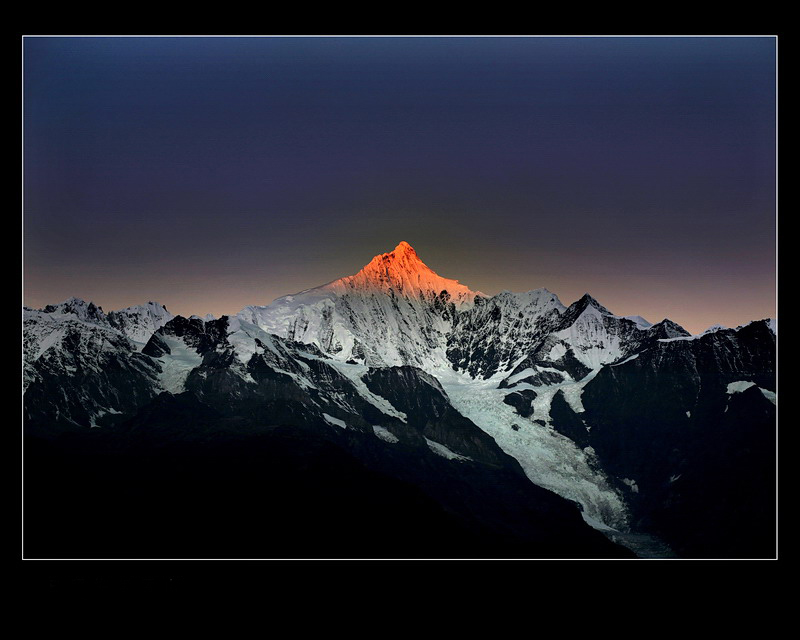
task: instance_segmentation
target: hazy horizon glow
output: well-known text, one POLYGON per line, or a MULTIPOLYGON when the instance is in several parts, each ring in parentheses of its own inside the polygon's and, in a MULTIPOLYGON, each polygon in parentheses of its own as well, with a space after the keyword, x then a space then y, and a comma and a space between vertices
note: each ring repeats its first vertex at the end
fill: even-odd
POLYGON ((434 271, 488 294, 546 287, 568 305, 587 291, 617 315, 641 315, 653 323, 667 316, 696 334, 716 322, 730 327, 775 315, 775 40, 771 38, 24 38, 24 304, 36 308, 77 295, 109 310, 156 300, 180 315, 228 314, 358 272, 373 256, 407 240, 434 271))

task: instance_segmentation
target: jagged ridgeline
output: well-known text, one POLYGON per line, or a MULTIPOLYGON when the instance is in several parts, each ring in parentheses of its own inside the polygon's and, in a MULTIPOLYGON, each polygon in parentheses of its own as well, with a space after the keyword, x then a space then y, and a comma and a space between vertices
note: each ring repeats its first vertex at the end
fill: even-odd
POLYGON ((717 327, 695 336, 667 318, 653 324, 638 316, 618 317, 588 294, 567 307, 547 289, 488 296, 434 273, 404 241, 392 251, 375 257, 357 274, 218 319, 174 316, 156 302, 109 313, 76 298, 38 310, 24 308, 24 404, 27 457, 26 518, 34 519, 27 548, 33 557, 314 557, 771 557, 775 556, 776 323, 768 318, 733 329, 717 327), (118 535, 90 535, 100 524, 118 535), (145 535, 154 528, 170 532, 167 536, 145 535))

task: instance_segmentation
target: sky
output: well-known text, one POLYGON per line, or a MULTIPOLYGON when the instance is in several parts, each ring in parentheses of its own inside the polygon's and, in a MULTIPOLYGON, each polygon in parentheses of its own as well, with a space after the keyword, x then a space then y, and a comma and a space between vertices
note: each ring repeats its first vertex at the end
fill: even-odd
POLYGON ((226 314, 355 273, 373 257, 407 240, 431 269, 487 294, 547 287, 567 305, 588 292, 617 315, 641 315, 654 323, 667 316, 695 334, 715 323, 732 326, 775 315, 775 90, 775 38, 401 38, 94 38, 26 37, 23 41, 23 304, 37 308, 75 296, 94 301, 107 311, 154 300, 183 315, 226 314))

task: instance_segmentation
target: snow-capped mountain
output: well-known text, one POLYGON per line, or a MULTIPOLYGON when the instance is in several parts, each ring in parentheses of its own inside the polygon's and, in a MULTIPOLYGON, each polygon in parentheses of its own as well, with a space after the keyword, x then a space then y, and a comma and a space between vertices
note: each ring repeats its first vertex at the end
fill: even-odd
POLYGON ((76 297, 72 297, 58 304, 47 305, 40 310, 24 309, 25 313, 36 313, 30 316, 26 315, 26 320, 47 315, 51 321, 68 320, 75 320, 85 323, 118 330, 135 343, 140 348, 146 344, 150 337, 156 330, 174 317, 163 305, 151 301, 143 305, 136 305, 104 314, 102 307, 97 306, 92 302, 88 302, 76 297))
POLYGON ((243 308, 238 317, 268 332, 293 340, 314 344, 335 359, 360 361, 372 366, 411 365, 433 372, 453 368, 468 372, 471 377, 489 378, 502 370, 512 375, 533 366, 556 369, 569 379, 578 380, 602 365, 630 356, 644 343, 663 337, 686 336, 690 333, 666 319, 654 326, 640 317, 627 318, 616 316, 587 294, 568 307, 546 288, 517 294, 505 291, 491 298, 456 281, 442 278, 426 265, 407 242, 401 242, 392 252, 377 255, 358 273, 309 290, 279 298, 268 306, 243 308))
MULTIPOLYGON (((695 337, 667 318, 653 324, 639 316, 619 317, 588 294, 567 306, 547 289, 487 296, 434 273, 404 241, 393 251, 376 256, 356 274, 218 319, 174 316, 155 302, 110 313, 76 298, 40 310, 24 309, 24 371, 25 411, 29 425, 102 426, 125 433, 158 431, 180 440, 278 425, 312 430, 349 448, 362 462, 388 468, 433 495, 437 492, 434 479, 414 465, 432 459, 444 460, 457 475, 474 465, 521 477, 580 506, 585 521, 624 542, 630 534, 654 533, 688 556, 707 549, 691 532, 697 496, 732 502, 719 484, 705 483, 702 468, 715 469, 720 478, 745 438, 775 433, 775 320, 755 321, 734 330, 716 326, 695 337)), ((730 522, 722 517, 703 520, 706 530, 721 533, 730 522)), ((765 485, 753 483, 751 510, 758 511, 765 485)), ((769 470, 768 447, 760 447, 754 467, 769 470)), ((743 546, 765 544, 755 531, 743 546)))
POLYGON ((126 335, 108 325, 101 312, 88 315, 80 313, 96 306, 83 303, 65 307, 61 305, 44 307, 53 311, 24 310, 24 347, 23 380, 25 414, 28 420, 44 423, 63 423, 94 427, 104 417, 130 415, 156 394, 157 366, 150 358, 141 356, 126 335))
POLYGON ((239 318, 266 331, 291 340, 313 344, 338 359, 359 361, 373 366, 410 365, 432 370, 447 366, 445 355, 447 336, 453 326, 457 314, 472 307, 476 298, 481 295, 456 281, 441 277, 424 264, 409 243, 401 242, 393 251, 376 256, 355 275, 338 279, 320 287, 283 297, 264 307, 247 307, 238 314, 239 318))
POLYGON ((173 316, 163 306, 153 302, 104 314, 102 308, 78 298, 73 297, 61 303, 47 306, 40 310, 23 308, 23 389, 25 393, 26 416, 31 419, 53 419, 82 425, 95 426, 112 416, 129 414, 157 393, 158 366, 149 359, 136 355, 155 331, 173 316))
POLYGON ((81 321, 99 324, 107 324, 106 317, 101 308, 96 306, 91 302, 86 302, 78 297, 72 297, 58 304, 44 306, 41 312, 57 316, 73 316, 81 321))
POLYGON ((123 333, 136 344, 144 346, 155 331, 174 317, 163 305, 151 301, 146 304, 129 307, 118 311, 112 311, 108 313, 107 318, 109 324, 123 333))
POLYGON ((614 315, 589 295, 585 295, 566 309, 558 322, 545 338, 528 349, 524 358, 516 364, 510 375, 518 378, 523 372, 535 376, 546 370, 555 371, 565 380, 580 380, 603 366, 626 359, 659 339, 690 335, 686 330, 668 319, 652 324, 614 315))

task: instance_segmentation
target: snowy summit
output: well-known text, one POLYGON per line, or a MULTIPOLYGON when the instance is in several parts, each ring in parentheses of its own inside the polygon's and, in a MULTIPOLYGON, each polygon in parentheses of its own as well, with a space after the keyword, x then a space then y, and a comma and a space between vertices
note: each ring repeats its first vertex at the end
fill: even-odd
POLYGON ((407 298, 421 298, 429 299, 439 295, 446 290, 457 307, 471 304, 479 293, 471 290, 457 281, 441 277, 422 261, 412 246, 405 241, 401 241, 391 252, 378 254, 356 274, 338 279, 314 289, 308 290, 297 295, 329 292, 341 295, 357 292, 372 293, 392 291, 407 298))

